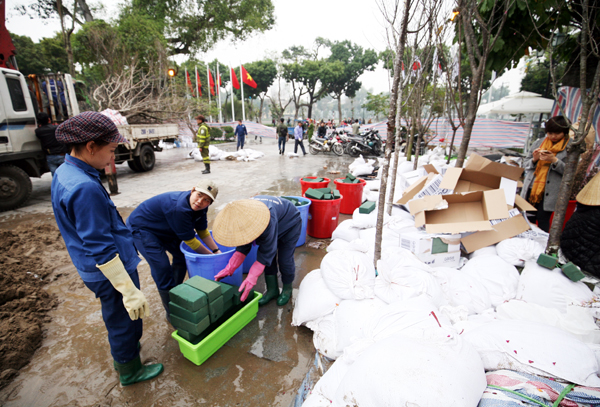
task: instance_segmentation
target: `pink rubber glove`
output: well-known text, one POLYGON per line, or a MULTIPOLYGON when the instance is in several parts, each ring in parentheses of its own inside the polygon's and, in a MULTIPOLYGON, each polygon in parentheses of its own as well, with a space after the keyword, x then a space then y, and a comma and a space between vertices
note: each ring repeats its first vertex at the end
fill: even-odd
POLYGON ((235 271, 243 262, 246 256, 240 252, 236 251, 233 255, 225 268, 215 275, 214 280, 218 281, 223 278, 231 276, 235 271))
POLYGON ((256 285, 258 277, 263 273, 265 266, 257 261, 253 263, 250 269, 246 279, 242 283, 238 291, 240 292, 244 291, 240 299, 242 302, 245 301, 253 287, 256 285))

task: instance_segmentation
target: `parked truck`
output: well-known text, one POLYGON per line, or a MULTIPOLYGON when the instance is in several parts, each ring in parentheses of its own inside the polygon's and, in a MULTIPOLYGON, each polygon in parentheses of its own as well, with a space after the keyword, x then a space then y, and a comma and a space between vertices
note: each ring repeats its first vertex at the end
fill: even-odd
MULTIPOLYGON (((58 122, 79 113, 71 75, 31 75, 27 78, 15 69, 0 68, 0 211, 12 210, 22 206, 30 198, 32 191, 31 177, 40 177, 49 170, 44 153, 34 131, 37 127, 36 116, 40 109, 47 111, 54 121, 58 122), (62 91, 65 95, 58 95, 58 104, 55 98, 51 97, 53 90, 62 91), (55 84, 62 84, 62 90, 57 86, 51 87, 53 79, 55 84)), ((162 151, 158 144, 161 140, 172 141, 178 137, 178 124, 160 124, 158 125, 132 125, 118 126, 120 133, 129 140, 129 144, 120 144, 115 152, 115 164, 126 162, 132 170, 140 172, 153 170, 155 162, 155 151, 162 151)))

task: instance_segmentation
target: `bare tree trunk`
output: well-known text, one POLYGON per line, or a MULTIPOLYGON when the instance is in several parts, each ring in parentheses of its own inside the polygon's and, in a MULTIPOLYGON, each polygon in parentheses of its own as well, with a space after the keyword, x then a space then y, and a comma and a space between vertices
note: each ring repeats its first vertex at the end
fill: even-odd
MULTIPOLYGON (((396 141, 399 139, 401 126, 396 126, 395 123, 400 123, 401 103, 402 93, 400 83, 402 59, 403 58, 408 29, 409 11, 411 4, 411 0, 404 0, 404 12, 401 24, 401 32, 397 47, 396 57, 394 63, 394 78, 392 90, 390 94, 390 108, 388 116, 388 138, 395 134, 396 141)), ((383 164, 381 170, 381 177, 379 192, 378 207, 374 254, 374 263, 376 269, 377 263, 381 256, 381 246, 384 215, 386 208, 387 188, 387 184, 392 143, 387 141, 386 145, 383 164)), ((393 189, 391 195, 393 201, 393 189)), ((340 119, 341 117, 341 107, 340 109, 340 119)), ((398 153, 396 148, 396 155, 398 153)))
POLYGON ((453 127, 453 133, 449 149, 447 162, 445 163, 449 164, 450 161, 452 156, 452 151, 455 139, 456 133, 458 129, 453 127))
POLYGON ((85 0, 77 0, 77 4, 78 3, 82 13, 86 22, 90 22, 94 20, 93 16, 85 0))
POLYGON ((341 125, 342 121, 342 117, 341 100, 341 96, 340 94, 337 98, 338 104, 339 122, 341 125))

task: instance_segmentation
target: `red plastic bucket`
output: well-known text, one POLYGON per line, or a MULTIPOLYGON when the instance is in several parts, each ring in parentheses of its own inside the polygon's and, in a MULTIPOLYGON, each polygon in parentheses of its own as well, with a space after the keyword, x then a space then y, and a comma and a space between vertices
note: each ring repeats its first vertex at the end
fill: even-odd
POLYGON ((313 237, 321 239, 326 238, 331 238, 333 232, 337 227, 338 224, 340 205, 344 196, 334 200, 319 200, 308 198, 311 202, 309 209, 307 228, 307 234, 313 237))
POLYGON ((359 207, 362 203, 362 198, 364 186, 366 185, 366 181, 359 178, 360 182, 355 184, 347 183, 342 182, 343 178, 334 179, 334 183, 337 189, 343 197, 340 207, 340 213, 345 214, 353 214, 354 210, 359 207))
POLYGON ((320 188, 326 188, 331 180, 329 178, 321 177, 308 176, 300 179, 301 187, 302 188, 301 195, 303 196, 307 189, 311 188, 315 189, 320 188), (316 179, 318 178, 322 178, 325 180, 321 182, 305 182, 304 179, 316 179))

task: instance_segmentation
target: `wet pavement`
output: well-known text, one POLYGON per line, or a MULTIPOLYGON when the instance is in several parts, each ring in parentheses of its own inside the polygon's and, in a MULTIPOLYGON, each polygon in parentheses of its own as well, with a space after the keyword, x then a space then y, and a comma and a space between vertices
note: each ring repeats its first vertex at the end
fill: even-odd
MULTIPOLYGON (((0 404, 6 406, 245 406, 290 406, 306 374, 313 363, 315 351, 312 341, 312 331, 304 327, 291 327, 293 300, 286 307, 277 307, 274 301, 258 310, 259 315, 203 364, 198 367, 183 357, 175 340, 171 338, 172 329, 167 322, 146 261, 141 262, 138 270, 143 291, 150 303, 152 315, 144 320, 141 354, 144 363, 160 362, 165 365, 165 372, 155 380, 122 388, 114 371, 98 299, 84 286, 71 263, 58 265, 51 278, 55 280, 47 286, 49 292, 56 294, 62 302, 49 314, 53 320, 45 326, 45 339, 31 361, 9 385, 0 391, 0 404)), ((348 156, 320 155, 290 158, 278 155, 276 140, 264 139, 262 144, 250 140, 246 147, 264 152, 266 156, 254 162, 222 161, 212 162, 210 178, 219 186, 219 196, 209 211, 209 223, 227 202, 260 194, 300 196, 300 178, 304 176, 321 176, 333 179, 344 175, 353 159, 348 156), (329 171, 341 171, 333 175, 329 171)), ((142 201, 163 192, 190 189, 202 176, 203 164, 186 158, 190 149, 172 149, 156 154, 157 161, 154 169, 147 173, 133 173, 126 164, 118 165, 119 194, 112 197, 124 218, 142 201)), ((15 211, 0 213, 0 229, 11 229, 24 222, 54 222, 50 202, 50 175, 46 174, 40 179, 34 179, 33 197, 26 206, 15 211)), ((308 238, 306 244, 295 251, 296 273, 294 298, 303 277, 312 270, 318 268, 326 250, 313 247, 316 239, 308 238)), ((231 151, 235 149, 233 143, 217 147, 231 151)), ((264 282, 260 278, 256 290, 264 291, 264 282)), ((294 144, 287 142, 288 152, 294 144)))

